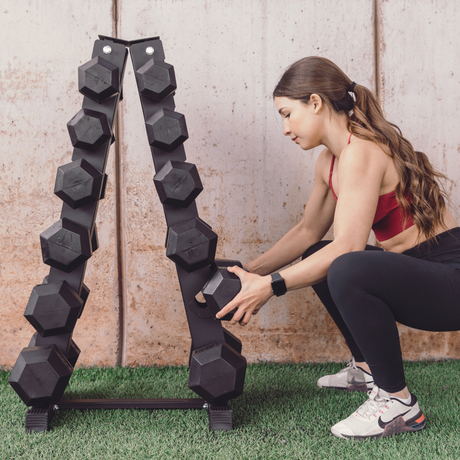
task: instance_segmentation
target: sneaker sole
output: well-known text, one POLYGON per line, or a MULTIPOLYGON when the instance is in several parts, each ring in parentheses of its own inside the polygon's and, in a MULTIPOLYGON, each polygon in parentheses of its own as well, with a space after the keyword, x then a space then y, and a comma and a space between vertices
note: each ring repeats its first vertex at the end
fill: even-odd
POLYGON ((368 392, 372 387, 370 388, 369 389, 365 383, 361 384, 353 384, 348 387, 342 387, 324 386, 320 386, 318 385, 319 388, 334 389, 345 391, 347 391, 368 392))
POLYGON ((387 437, 397 434, 409 432, 413 432, 420 431, 425 427, 426 423, 426 419, 423 413, 421 411, 418 415, 407 421, 404 421, 403 417, 399 417, 394 420, 387 425, 381 434, 365 436, 352 436, 344 435, 337 430, 331 429, 332 434, 340 438, 347 439, 361 440, 364 439, 371 439, 387 437))

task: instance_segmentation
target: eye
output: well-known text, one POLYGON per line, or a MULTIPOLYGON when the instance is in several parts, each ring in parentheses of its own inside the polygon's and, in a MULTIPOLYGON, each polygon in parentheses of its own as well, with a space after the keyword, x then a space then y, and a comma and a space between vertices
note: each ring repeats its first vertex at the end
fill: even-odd
POLYGON ((285 119, 290 117, 290 113, 286 113, 288 114, 285 114, 283 118, 285 118, 285 119))

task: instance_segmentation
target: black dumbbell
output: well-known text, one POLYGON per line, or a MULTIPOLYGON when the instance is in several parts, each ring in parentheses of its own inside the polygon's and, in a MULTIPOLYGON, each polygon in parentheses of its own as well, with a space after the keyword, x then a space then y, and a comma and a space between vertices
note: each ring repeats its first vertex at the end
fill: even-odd
POLYGON ((37 285, 33 289, 24 313, 24 316, 42 337, 47 337, 61 334, 72 333, 83 306, 83 301, 65 280, 60 282, 37 285))
POLYGON ((246 360, 241 354, 224 342, 216 342, 209 345, 193 351, 190 365, 189 388, 210 403, 218 405, 223 404, 230 399, 237 397, 243 393, 245 374, 247 365, 246 360))
POLYGON ((214 261, 217 243, 217 236, 206 223, 199 218, 194 217, 169 229, 166 255, 178 265, 186 271, 191 272, 209 265, 214 261))
POLYGON ((98 103, 101 103, 110 97, 118 93, 120 84, 119 73, 118 67, 99 56, 97 56, 78 68, 78 88, 81 94, 88 97, 92 100, 98 103))
POLYGON ((55 345, 49 346, 35 346, 24 348, 21 352, 12 371, 9 379, 9 383, 27 406, 48 406, 59 401, 63 394, 73 372, 73 368, 63 354, 59 351, 55 345))
MULTIPOLYGON (((228 271, 227 267, 237 265, 242 268, 241 262, 234 260, 216 260, 214 270, 210 278, 203 287, 202 292, 208 306, 214 315, 218 313, 238 294, 241 289, 241 283, 238 276, 228 271)), ((236 309, 226 315, 221 320, 227 321, 231 320, 236 310, 236 309)))
POLYGON ((201 192, 203 188, 196 166, 190 163, 175 161, 168 161, 158 173, 154 177, 154 183, 158 193, 160 200, 162 204, 175 206, 183 208, 187 208, 201 192))
POLYGON ((70 206, 74 209, 89 203, 99 200, 104 176, 88 162, 84 158, 59 167, 57 171, 54 193, 70 206))
POLYGON ((161 101, 170 94, 177 88, 174 70, 173 66, 164 62, 150 59, 147 63, 142 66, 136 73, 137 84, 141 95, 158 102, 161 101))
POLYGON ((74 147, 95 152, 101 148, 104 144, 112 138, 112 134, 110 128, 107 117, 104 113, 95 111, 88 109, 81 109, 67 124, 68 129, 71 141, 74 147))
POLYGON ((92 254, 90 233, 89 229, 81 225, 66 218, 63 218, 42 233, 40 237, 43 261, 44 263, 68 273, 72 271, 78 266, 90 258, 92 254))
POLYGON ((184 115, 169 109, 162 108, 149 118, 146 122, 146 127, 149 144, 154 147, 171 152, 181 145, 184 141, 188 139, 188 134, 184 115))

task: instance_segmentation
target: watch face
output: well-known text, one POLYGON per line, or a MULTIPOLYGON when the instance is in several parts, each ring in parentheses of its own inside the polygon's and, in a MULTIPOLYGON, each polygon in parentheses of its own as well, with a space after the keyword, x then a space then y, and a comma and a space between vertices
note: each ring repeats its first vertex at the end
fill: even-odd
POLYGON ((273 275, 272 276, 272 283, 271 281, 272 289, 273 293, 277 296, 279 296, 284 295, 287 291, 287 290, 284 279, 277 273, 273 275))

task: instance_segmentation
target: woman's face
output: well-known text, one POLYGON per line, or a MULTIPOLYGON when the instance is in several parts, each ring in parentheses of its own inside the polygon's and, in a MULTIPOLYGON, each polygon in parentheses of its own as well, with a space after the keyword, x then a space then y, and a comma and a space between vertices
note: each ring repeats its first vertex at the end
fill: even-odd
POLYGON ((312 95, 309 103, 305 104, 298 100, 294 100, 286 97, 275 97, 275 104, 278 111, 283 119, 283 134, 289 137, 304 150, 308 150, 320 145, 322 118, 319 114, 322 104, 321 98, 312 95))

